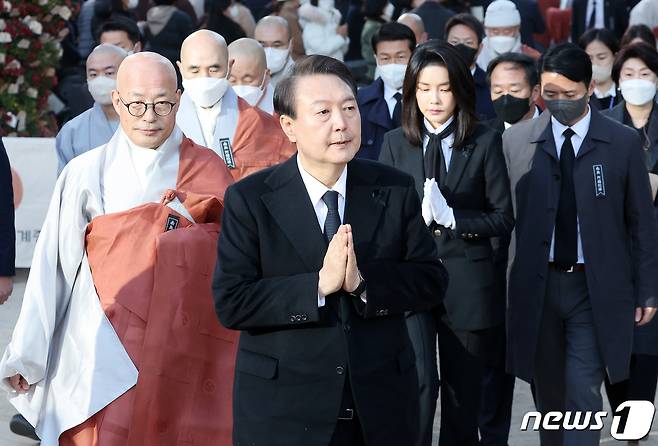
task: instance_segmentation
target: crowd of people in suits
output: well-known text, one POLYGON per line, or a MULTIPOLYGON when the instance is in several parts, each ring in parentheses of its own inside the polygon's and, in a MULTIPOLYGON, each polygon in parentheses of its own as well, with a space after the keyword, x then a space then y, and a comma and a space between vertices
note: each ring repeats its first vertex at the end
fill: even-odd
MULTIPOLYGON (((454 1, 318 0, 237 1, 223 0, 86 0, 72 28, 56 93, 66 103, 56 144, 60 173, 73 158, 109 142, 120 126, 114 93, 120 64, 140 50, 159 53, 174 65, 183 93, 175 122, 186 136, 218 153, 239 182, 227 191, 213 290, 219 320, 227 328, 241 331, 234 399, 234 444, 431 445, 437 401, 441 401, 439 445, 507 445, 516 376, 531 383, 538 411, 601 411, 603 384, 613 410, 626 400, 655 400, 658 371, 658 193, 658 56, 655 33, 658 3, 647 0, 572 0, 570 43, 543 45, 534 37, 545 32, 544 16, 535 0, 454 1), (327 137, 297 115, 312 112, 316 95, 336 130, 327 137), (329 161, 313 150, 333 135, 332 145, 354 149, 349 157, 329 161), (342 261, 343 276, 330 287, 322 278, 337 276, 334 266, 342 261), (308 194, 315 205, 298 213, 289 203, 305 203, 308 194), (337 409, 337 421, 323 425, 318 419, 337 409), (331 103, 351 104, 333 118, 331 103), (394 385, 386 361, 398 361, 394 385), (305 299, 316 286, 318 302, 305 299), (350 255, 359 257, 358 269, 350 263, 350 255), (305 425, 322 426, 302 435, 305 425), (321 232, 309 228, 317 218, 321 232), (340 397, 324 401, 327 391, 340 397), (281 162, 275 170, 258 171, 281 162)), ((4 149, 0 144, 0 296, 3 303, 12 291, 14 230, 10 175, 4 149)), ((600 431, 541 431, 541 445, 598 445, 600 431)), ((30 425, 18 415, 11 424, 16 432, 34 437, 30 425)))

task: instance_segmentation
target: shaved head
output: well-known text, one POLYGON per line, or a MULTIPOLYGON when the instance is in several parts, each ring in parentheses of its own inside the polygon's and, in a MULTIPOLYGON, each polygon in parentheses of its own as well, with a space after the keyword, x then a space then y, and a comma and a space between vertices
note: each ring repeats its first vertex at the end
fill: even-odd
POLYGON ((171 62, 163 56, 159 54, 151 52, 142 52, 131 55, 125 58, 119 69, 117 80, 119 90, 138 88, 144 85, 151 85, 156 84, 163 89, 175 93, 177 89, 177 78, 175 69, 171 62))
MULTIPOLYGON (((175 68, 168 59, 156 53, 148 52, 140 52, 125 58, 119 68, 117 79, 117 89, 112 94, 113 105, 120 118, 121 129, 135 145, 156 150, 170 135, 175 125, 175 118, 181 93, 177 88, 177 78, 175 68), (130 113, 127 105, 134 102, 141 102, 148 105, 145 112, 140 116, 135 116, 130 113), (157 115, 155 104, 165 102, 174 104, 170 112, 163 115, 157 115)), ((161 105, 158 110, 166 108, 161 105)))
POLYGON ((425 32, 425 27, 421 17, 414 13, 405 13, 398 18, 397 22, 403 24, 407 26, 412 30, 416 37, 417 46, 427 40, 427 35, 425 32))
POLYGON ((277 41, 282 41, 286 47, 291 38, 291 31, 288 21, 282 17, 270 15, 262 18, 257 24, 254 33, 254 38, 260 42, 265 46, 274 46, 270 43, 277 41))
POLYGON ((225 39, 219 33, 203 29, 195 32, 189 35, 183 42, 181 47, 180 60, 177 64, 184 79, 189 79, 199 77, 225 77, 229 68, 228 59, 228 51, 225 39))
POLYGON ((126 51, 119 47, 107 44, 96 46, 89 55, 86 62, 86 68, 87 78, 90 79, 99 76, 105 76, 113 78, 116 78, 119 67, 128 54, 126 51))
POLYGON ((242 38, 235 41, 228 46, 229 58, 233 63, 232 69, 229 78, 232 85, 261 85, 265 76, 267 68, 266 58, 264 49, 258 41, 248 38, 242 38))

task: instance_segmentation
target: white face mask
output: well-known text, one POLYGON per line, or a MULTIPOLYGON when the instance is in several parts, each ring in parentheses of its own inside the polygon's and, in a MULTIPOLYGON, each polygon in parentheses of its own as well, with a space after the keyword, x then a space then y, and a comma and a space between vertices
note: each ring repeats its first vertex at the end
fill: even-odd
POLYGON ((611 75, 612 65, 602 65, 592 64, 592 79, 598 83, 606 81, 610 79, 611 75))
POLYGON ((490 47, 493 51, 499 55, 505 53, 512 51, 518 43, 520 38, 520 34, 515 37, 507 36, 493 36, 488 38, 488 42, 490 47))
POLYGON ((654 82, 642 79, 630 79, 621 82, 620 87, 621 93, 625 101, 635 106, 643 105, 653 100, 656 95, 656 83, 654 82))
POLYGON ((230 85, 227 78, 199 77, 201 78, 183 79, 182 84, 185 90, 196 105, 205 108, 211 107, 216 104, 224 96, 230 85))
POLYGON ((407 66, 408 65, 402 64, 388 64, 384 65, 378 65, 378 72, 384 83, 391 88, 395 90, 398 90, 402 88, 403 83, 407 66))
POLYGON ((128 10, 135 9, 139 4, 139 0, 127 0, 127 5, 126 5, 128 10))
POLYGON ((285 66, 288 60, 289 54, 289 48, 284 49, 280 49, 269 47, 264 48, 267 63, 267 67, 273 75, 274 74, 280 72, 285 66))
POLYGON ((264 76, 260 86, 242 85, 237 85, 233 86, 233 89, 237 95, 248 102, 252 106, 257 105, 264 93, 264 88, 263 88, 265 77, 264 76))
POLYGON ((111 92, 116 89, 116 79, 111 78, 104 76, 98 76, 95 78, 87 81, 88 89, 95 102, 101 105, 108 105, 112 103, 111 92))
POLYGON ((385 22, 390 22, 394 12, 395 8, 389 1, 384 9, 383 13, 381 17, 385 22))

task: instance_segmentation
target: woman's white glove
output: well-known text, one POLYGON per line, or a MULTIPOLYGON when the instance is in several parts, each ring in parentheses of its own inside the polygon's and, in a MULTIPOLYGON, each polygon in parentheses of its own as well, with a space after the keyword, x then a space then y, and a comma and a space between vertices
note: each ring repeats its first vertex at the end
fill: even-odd
POLYGON ((456 225, 453 210, 447 203, 436 182, 435 178, 425 180, 423 199, 421 209, 425 223, 429 226, 433 220, 440 225, 448 228, 455 229, 456 225))

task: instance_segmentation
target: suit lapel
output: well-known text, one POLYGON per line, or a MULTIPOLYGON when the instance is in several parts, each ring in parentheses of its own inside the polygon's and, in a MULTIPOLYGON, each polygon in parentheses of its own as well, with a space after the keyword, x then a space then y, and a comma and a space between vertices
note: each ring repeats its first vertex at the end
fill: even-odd
POLYGON ((474 146, 474 142, 469 142, 461 149, 452 149, 452 153, 450 162, 448 169, 447 177, 445 181, 445 185, 448 190, 452 192, 455 191, 458 184, 470 159, 473 152, 474 146))
POLYGON ((658 108, 655 104, 650 117, 649 127, 648 130, 648 134, 650 141, 649 151, 648 155, 649 159, 649 166, 650 171, 658 162, 658 108))
POLYGON ((318 223, 316 214, 305 187, 298 169, 295 155, 274 170, 266 182, 273 190, 261 197, 266 207, 278 225, 284 233, 310 271, 317 271, 321 268, 326 249, 326 242, 318 223))
POLYGON ((557 154, 555 142, 552 131, 551 118, 550 112, 546 111, 540 115, 535 126, 534 125, 535 133, 531 137, 531 143, 537 143, 538 148, 545 152, 557 162, 559 162, 557 154))
POLYGON ((346 205, 344 219, 344 223, 348 223, 352 226, 355 248, 368 243, 373 237, 382 213, 387 205, 389 190, 377 187, 376 178, 369 178, 363 170, 363 166, 359 161, 354 161, 348 164, 347 177, 346 205))
POLYGON ((590 126, 586 136, 578 152, 577 159, 580 159, 595 149, 597 145, 597 141, 607 143, 611 142, 611 136, 609 133, 609 129, 606 125, 606 121, 598 110, 591 109, 591 117, 590 126))

